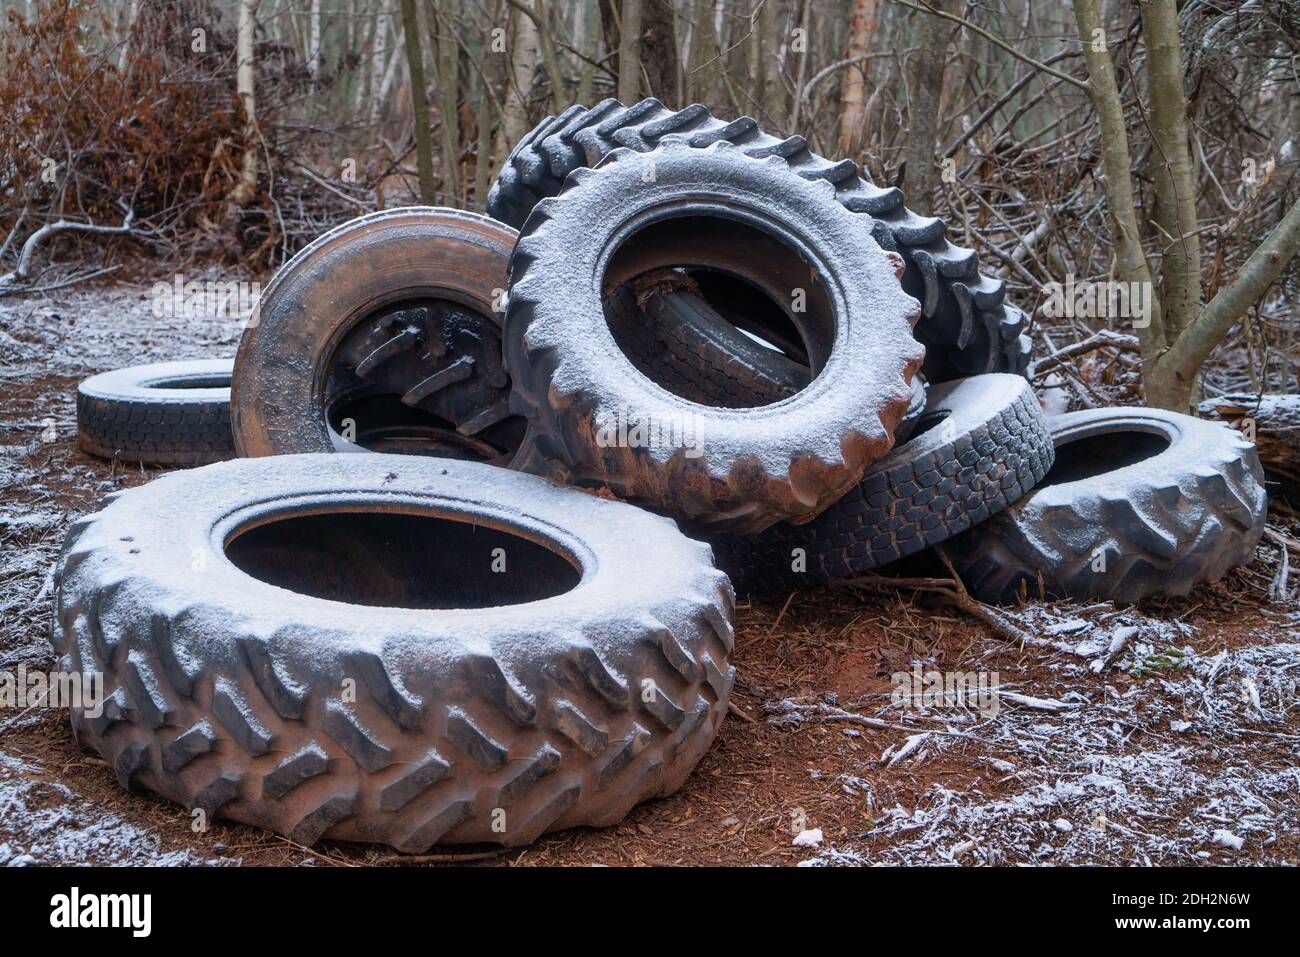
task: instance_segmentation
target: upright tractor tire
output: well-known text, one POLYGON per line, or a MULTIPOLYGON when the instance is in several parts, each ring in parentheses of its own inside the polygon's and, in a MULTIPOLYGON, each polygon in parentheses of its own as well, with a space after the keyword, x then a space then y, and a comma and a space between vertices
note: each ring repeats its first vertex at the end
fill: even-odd
POLYGON ((500 337, 509 257, 516 231, 484 216, 451 209, 413 207, 384 211, 352 220, 316 239, 277 272, 259 300, 255 319, 241 339, 232 387, 233 431, 240 456, 332 451, 397 451, 508 464, 522 436, 524 424, 509 411, 510 382, 502 363, 500 337))
POLYGON ((904 288, 921 301, 924 312, 916 334, 928 350, 924 372, 931 383, 984 373, 1001 372, 1024 374, 1032 346, 1025 332, 1027 318, 1021 310, 1006 302, 1003 281, 980 273, 976 252, 949 243, 943 221, 909 211, 898 188, 879 188, 863 178, 853 160, 831 161, 812 152, 803 137, 796 135, 783 139, 764 133, 750 117, 729 121, 716 118, 700 103, 674 112, 652 97, 629 107, 611 98, 590 109, 578 105, 544 121, 521 140, 509 157, 489 195, 487 213, 500 220, 520 228, 540 199, 557 195, 573 170, 596 165, 620 147, 644 153, 654 149, 669 135, 682 137, 693 147, 702 148, 728 141, 752 158, 783 157, 801 178, 832 184, 839 202, 852 212, 864 214, 882 248, 899 252, 905 262, 904 288))
POLYGON ((1117 408, 1073 412, 1048 419, 1057 454, 1054 466, 1036 490, 1005 511, 948 544, 948 552, 971 593, 985 602, 1014 602, 1019 596, 1111 600, 1128 605, 1150 595, 1188 595, 1197 583, 1217 580, 1234 566, 1252 560, 1267 517, 1267 497, 1256 449, 1227 426, 1153 408, 1117 408))
POLYGON ((84 451, 103 458, 157 465, 203 465, 235 457, 231 425, 230 401, 233 360, 226 359, 163 362, 120 369, 92 376, 79 385, 77 395, 78 444, 84 451))
POLYGON ((104 674, 105 707, 73 709, 77 739, 103 756, 123 787, 148 789, 190 809, 266 828, 307 846, 322 838, 381 843, 414 853, 439 843, 527 844, 551 829, 615 823, 637 803, 679 789, 725 718, 731 683, 733 590, 703 544, 684 538, 668 519, 523 474, 470 462, 363 453, 243 459, 170 475, 123 493, 68 532, 58 569, 52 639, 65 669, 104 674))
POLYGON ((919 305, 898 286, 895 262, 871 238, 865 222, 832 201, 830 186, 801 179, 778 157, 755 160, 725 141, 703 151, 671 139, 648 155, 618 150, 594 170, 579 170, 570 177, 563 196, 539 202, 525 225, 513 255, 504 347, 514 386, 511 402, 530 424, 515 466, 564 481, 600 486, 693 525, 752 534, 780 520, 807 521, 854 485, 865 467, 892 448, 893 434, 914 395, 910 382, 924 355, 910 330, 919 305), (812 383, 784 401, 744 408, 703 405, 638 371, 607 319, 605 289, 630 260, 640 269, 673 266, 684 234, 779 247, 784 252, 756 262, 769 282, 803 294, 807 307, 793 316, 810 351, 812 383))

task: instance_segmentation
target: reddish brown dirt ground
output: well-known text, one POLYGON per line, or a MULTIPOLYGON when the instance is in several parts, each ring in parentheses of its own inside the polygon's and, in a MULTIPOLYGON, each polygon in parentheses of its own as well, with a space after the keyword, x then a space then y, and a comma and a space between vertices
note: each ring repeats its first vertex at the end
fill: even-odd
MULTIPOLYGON (((269 865, 404 865, 454 861, 504 865, 790 865, 815 860, 822 863, 1298 863, 1299 729, 1295 693, 1295 603, 1267 600, 1278 551, 1262 545, 1258 561, 1184 600, 1157 602, 1134 613, 1149 639, 1101 675, 1067 654, 1018 646, 954 610, 904 592, 868 593, 838 586, 744 601, 739 605, 734 710, 694 774, 677 794, 642 805, 617 827, 553 834, 524 849, 451 848, 419 859, 400 858, 387 849, 325 842, 312 850, 248 827, 218 822, 205 834, 194 834, 188 811, 145 794, 126 794, 102 761, 76 746, 65 714, 51 710, 19 720, 0 714, 0 847, 27 852, 37 862, 114 863, 115 847, 77 838, 76 823, 52 827, 44 817, 77 804, 69 818, 107 816, 156 839, 153 858, 269 865), (964 716, 904 716, 889 709, 890 677, 916 660, 943 671, 997 671, 1003 685, 1050 707, 1004 702, 999 719, 981 723, 964 716), (782 701, 844 709, 797 723, 772 723, 791 711, 782 701), (912 756, 892 763, 881 757, 919 732, 928 734, 912 756), (1249 681, 1263 690, 1261 708, 1242 703, 1235 684, 1249 681), (791 839, 802 828, 822 830, 821 847, 794 846, 791 839), (1172 647, 1198 664, 1174 667, 1160 654, 1172 647), (1239 850, 1210 835, 1221 828, 1245 839, 1239 850), (870 727, 841 717, 867 715, 895 727, 870 727), (21 815, 2 795, 22 792, 21 815), (1188 729, 1171 731, 1179 714, 1192 718, 1188 729)), ((232 354, 230 330, 149 326, 136 291, 115 289, 106 305, 132 309, 149 349, 96 329, 97 349, 67 347, 104 298, 83 293, 36 306, 39 326, 24 325, 12 304, 0 318, 13 346, 0 369, 3 512, 8 518, 47 515, 46 524, 12 521, 0 528, 5 590, 0 666, 39 661, 51 603, 42 583, 65 525, 113 488, 142 483, 157 472, 92 459, 75 447, 73 396, 77 380, 97 370, 158 358, 232 354), (56 436, 40 435, 53 419, 56 436)), ((1116 610, 1033 607, 1021 610, 1032 631, 1071 619, 1103 621, 1116 610)))

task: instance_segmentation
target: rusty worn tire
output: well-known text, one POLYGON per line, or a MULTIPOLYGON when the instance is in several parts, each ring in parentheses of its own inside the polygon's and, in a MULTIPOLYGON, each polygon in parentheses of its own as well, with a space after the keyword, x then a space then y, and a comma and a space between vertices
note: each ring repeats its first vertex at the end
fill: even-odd
POLYGON ((1056 451, 1055 464, 1038 488, 1010 508, 945 546, 972 595, 988 602, 1014 602, 1022 592, 1032 597, 1045 596, 1112 600, 1127 604, 1151 595, 1188 595, 1197 583, 1216 580, 1234 566, 1252 560, 1267 517, 1267 497, 1256 449, 1230 428, 1188 416, 1152 408, 1115 408, 1076 412, 1048 418, 1056 451))
POLYGON ((590 109, 578 105, 537 125, 512 151, 490 193, 486 212, 519 228, 539 200, 559 194, 566 176, 577 168, 596 165, 614 149, 625 148, 647 153, 669 135, 684 136, 692 146, 703 148, 727 140, 752 157, 782 156, 801 177, 831 183, 841 204, 866 218, 882 247, 899 252, 907 264, 903 287, 923 303, 924 315, 917 327, 917 336, 927 347, 925 374, 932 383, 994 371, 1024 374, 1033 344, 1024 333, 1028 317, 1005 299, 1004 282, 981 273, 976 252, 948 241, 944 221, 911 212, 898 188, 879 188, 864 178, 853 160, 831 161, 812 152, 803 136, 777 137, 764 132, 750 116, 730 121, 716 118, 700 103, 674 111, 651 97, 628 107, 611 98, 590 109))
POLYGON ((278 271, 261 296, 254 319, 241 338, 232 385, 233 426, 236 448, 241 456, 369 449, 378 451, 407 450, 507 464, 522 435, 523 423, 509 418, 509 382, 500 355, 500 313, 516 231, 482 215, 443 208, 411 207, 379 212, 350 221, 318 238, 278 271), (354 442, 331 421, 346 402, 361 410, 354 442))
POLYGON ((573 172, 562 195, 538 203, 525 225, 513 255, 504 344, 506 363, 515 385, 511 403, 530 423, 516 466, 565 481, 609 487, 622 497, 696 525, 753 534, 780 520, 807 521, 854 485, 867 465, 885 454, 913 396, 910 382, 924 355, 910 328, 920 306, 898 286, 895 265, 871 238, 864 220, 835 203, 831 186, 802 179, 780 158, 752 159, 726 141, 701 151, 671 138, 650 155, 617 150, 598 169, 573 172), (777 238, 787 247, 791 271, 812 288, 805 335, 815 376, 807 388, 778 403, 740 409, 705 406, 675 394, 638 371, 614 338, 604 310, 604 281, 623 248, 643 244, 652 232, 671 250, 672 229, 750 231, 777 238), (620 418, 662 429, 691 426, 702 441, 690 456, 680 444, 650 441, 635 449, 605 441, 620 418), (653 184, 642 180, 645 168, 654 168, 653 184))
POLYGON ((105 458, 159 465, 203 465, 234 457, 230 410, 230 386, 233 362, 227 359, 164 362, 125 368, 95 375, 80 383, 77 393, 78 444, 85 452, 105 458))
POLYGON ((799 526, 779 524, 754 537, 724 535, 710 538, 718 565, 729 574, 738 593, 791 589, 859 575, 949 539, 1015 503, 1044 477, 1053 462, 1053 445, 1046 419, 1029 383, 1021 376, 992 374, 931 386, 919 433, 869 468, 860 483, 812 522, 799 526))
POLYGON ((526 844, 548 830, 615 823, 637 803, 678 789, 717 733, 732 684, 732 589, 703 544, 685 538, 668 519, 529 476, 477 463, 364 453, 244 459, 171 475, 120 494, 101 511, 73 524, 59 566, 52 640, 67 669, 103 672, 108 700, 101 716, 73 710, 77 739, 101 753, 124 787, 144 788, 206 813, 267 828, 308 846, 321 838, 383 843, 415 853, 437 843, 526 844), (491 575, 493 545, 506 539, 507 574, 491 575), (468 601, 446 607, 458 577, 471 579, 468 601), (316 563, 337 600, 314 594, 316 563), (410 526, 441 516, 443 535, 410 526))

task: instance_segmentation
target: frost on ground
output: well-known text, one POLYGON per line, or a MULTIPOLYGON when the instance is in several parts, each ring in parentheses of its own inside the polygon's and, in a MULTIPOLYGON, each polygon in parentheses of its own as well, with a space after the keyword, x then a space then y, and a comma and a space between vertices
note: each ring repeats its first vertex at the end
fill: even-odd
MULTIPOLYGON (((1300 863, 1300 719, 1295 688, 1300 674, 1300 619, 1273 540, 1251 566, 1173 606, 1124 611, 1107 605, 1027 605, 1009 614, 1024 640, 1012 641, 945 607, 826 589, 740 604, 733 715, 688 785, 672 797, 647 803, 616 827, 560 833, 498 858, 508 863, 1052 864, 1300 863), (903 710, 890 706, 886 675, 917 665, 945 670, 1000 672, 999 711, 903 710)), ((154 315, 146 282, 134 286, 78 287, 41 299, 0 299, 0 671, 54 666, 47 637, 52 600, 52 568, 67 526, 117 488, 144 483, 160 471, 92 459, 75 448, 75 394, 79 379, 120 366, 170 359, 231 356, 239 339, 237 322, 154 315)), ((248 863, 301 863, 303 849, 243 826, 220 821, 209 835, 193 834, 184 809, 122 791, 110 770, 77 749, 64 711, 0 711, 0 863, 226 863, 228 854, 248 863)), ((313 850, 311 860, 373 864, 386 850, 329 844, 313 850)))
POLYGON ((45 777, 46 771, 38 764, 21 760, 0 752, 0 866, 48 865, 53 864, 146 865, 170 866, 239 863, 238 859, 202 857, 189 849, 166 851, 158 837, 130 823, 112 811, 85 800, 63 784, 45 777))
MULTIPOLYGON (((1059 680, 1055 695, 1021 701, 1004 691, 997 717, 985 718, 976 713, 901 713, 889 706, 861 714, 821 702, 782 701, 769 706, 771 724, 797 725, 809 721, 858 723, 855 714, 911 732, 901 749, 889 748, 878 760, 886 766, 908 761, 920 768, 944 755, 962 754, 985 769, 969 785, 954 789, 935 781, 910 806, 898 802, 877 776, 844 774, 839 781, 846 799, 860 803, 872 824, 848 839, 831 842, 805 864, 1073 864, 1105 862, 1150 865, 1209 863, 1296 864, 1294 836, 1300 829, 1300 644, 1261 634, 1270 643, 1241 646, 1212 655, 1198 654, 1183 642, 1196 636, 1187 625, 1149 619, 1134 611, 1112 614, 1110 623, 1055 613, 1050 606, 1030 606, 1020 612, 1020 620, 1061 647, 1035 651, 1059 680), (1117 633, 1125 640, 1108 674, 1100 678, 1090 664, 1113 652, 1117 633)), ((1280 634, 1295 635, 1296 616, 1280 620, 1280 634)))

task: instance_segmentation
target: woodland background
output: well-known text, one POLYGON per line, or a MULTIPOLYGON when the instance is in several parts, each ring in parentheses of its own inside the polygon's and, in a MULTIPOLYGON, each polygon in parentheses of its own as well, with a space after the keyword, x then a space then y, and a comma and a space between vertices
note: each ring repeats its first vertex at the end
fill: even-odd
POLYGON ((332 225, 372 209, 418 201, 478 210, 510 149, 536 122, 573 104, 654 96, 673 107, 700 101, 722 116, 753 115, 769 132, 802 134, 824 156, 855 159, 874 182, 902 186, 912 209, 944 217, 953 241, 978 248, 986 269, 1007 281, 1012 299, 1033 316, 1039 357, 1062 353, 1077 361, 1041 358, 1033 372, 1080 406, 1132 400, 1183 408, 1203 390, 1297 391, 1296 304, 1300 299, 1300 0, 395 0, 0 0, 0 295, 27 294, 114 271, 205 262, 261 275, 332 225), (1045 316, 1049 285, 1069 279, 1151 282, 1158 308, 1150 328, 1132 330, 1123 319, 1045 316))

